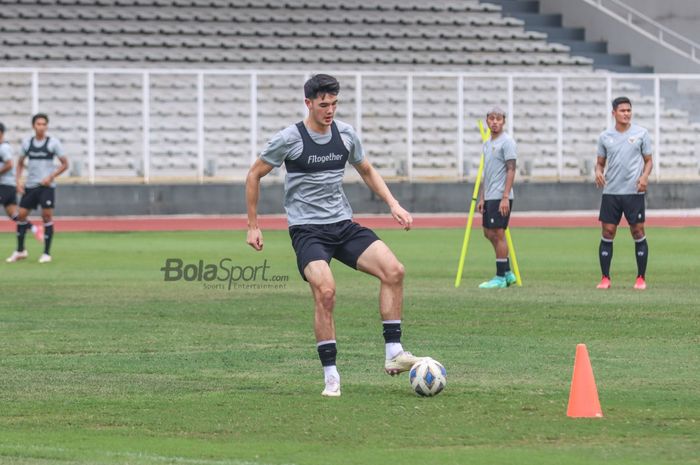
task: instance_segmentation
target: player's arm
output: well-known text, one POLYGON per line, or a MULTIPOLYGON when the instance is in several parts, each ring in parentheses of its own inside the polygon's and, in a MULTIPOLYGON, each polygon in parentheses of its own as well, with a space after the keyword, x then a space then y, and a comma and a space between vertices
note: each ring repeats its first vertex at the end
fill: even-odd
POLYGON ((52 184, 56 177, 60 175, 68 169, 69 163, 67 157, 63 156, 58 157, 60 164, 56 170, 42 180, 41 184, 45 186, 49 186, 52 184))
POLYGON ((514 181, 516 170, 516 159, 509 159, 505 161, 506 167, 506 178, 503 196, 499 206, 499 208, 501 215, 506 216, 510 213, 510 204, 509 197, 514 181))
POLYGON ((394 198, 382 177, 365 157, 360 162, 353 165, 362 178, 366 185, 389 206, 392 215, 395 220, 404 227, 405 230, 409 230, 412 224, 412 217, 409 212, 402 208, 397 200, 394 198))
POLYGON ((595 168, 595 182, 596 186, 600 188, 604 187, 606 183, 604 173, 605 168, 606 164, 606 157, 598 156, 595 168))
POLYGON ((643 158, 644 162, 643 171, 638 181, 637 188, 638 192, 646 192, 648 184, 648 179, 653 167, 652 158, 652 154, 648 155, 644 155, 643 158))
POLYGON ((477 198, 478 198, 477 206, 477 211, 482 214, 483 214, 484 210, 484 183, 480 182, 479 186, 479 190, 477 198))
POLYGON ((257 210, 259 195, 260 179, 271 172, 274 167, 258 158, 250 168, 246 178, 246 200, 248 220, 247 243, 256 250, 260 251, 263 247, 263 238, 257 220, 257 210))
POLYGON ((24 186, 24 182, 22 181, 22 177, 26 156, 27 155, 22 155, 19 159, 17 164, 16 173, 16 191, 21 194, 25 194, 24 186))

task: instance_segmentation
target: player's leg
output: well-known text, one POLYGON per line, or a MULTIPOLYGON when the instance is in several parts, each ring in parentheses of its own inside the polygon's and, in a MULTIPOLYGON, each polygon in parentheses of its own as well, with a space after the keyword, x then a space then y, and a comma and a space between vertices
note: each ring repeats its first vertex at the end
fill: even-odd
POLYGON ((54 235, 53 214, 53 208, 42 208, 42 217, 44 229, 44 251, 42 255, 39 260, 40 263, 46 263, 51 262, 52 259, 50 253, 51 246, 54 235))
POLYGON ((631 195, 625 197, 625 216, 630 226, 630 231, 635 243, 635 255, 638 269, 637 276, 634 286, 635 289, 643 290, 647 288, 645 279, 648 257, 648 245, 645 232, 645 201, 643 195, 631 195))
MULTIPOLYGON (((403 306, 403 283, 405 272, 404 267, 385 243, 380 240, 373 240, 362 252, 357 259, 356 264, 357 269, 378 278, 380 282, 379 308, 383 326, 383 334, 385 342, 385 371, 393 376, 408 370, 420 359, 409 352, 404 351, 401 341, 401 329, 403 306)), ((361 245, 363 241, 361 237, 357 242, 361 245)))
POLYGON ((318 353, 324 372, 325 389, 322 393, 323 396, 335 397, 340 396, 340 378, 336 364, 337 348, 333 312, 335 304, 335 294, 336 288, 334 279, 328 263, 324 260, 315 260, 308 263, 304 269, 304 275, 310 286, 314 300, 315 321, 314 326, 318 353))
POLYGON ((596 287, 600 289, 608 289, 611 285, 610 270, 613 254, 613 241, 616 235, 617 228, 622 216, 622 205, 620 196, 605 194, 602 196, 599 217, 601 224, 601 238, 599 246, 599 260, 602 277, 600 282, 596 287))
MULTIPOLYGON (((28 227, 27 218, 31 210, 20 205, 20 206, 16 223, 17 239, 17 248, 6 260, 6 262, 11 263, 28 258, 28 253, 25 247, 25 238, 28 227)), ((24 203, 24 196, 22 200, 24 203)))
POLYGON ((317 350, 324 372, 325 388, 321 395, 335 397, 340 395, 340 378, 336 365, 336 357, 337 353, 333 315, 335 300, 335 282, 328 263, 332 256, 334 248, 331 239, 327 235, 326 231, 313 225, 290 226, 289 232, 296 255, 298 270, 303 279, 309 283, 314 300, 315 323, 314 328, 317 344, 317 350))
MULTIPOLYGON (((14 192, 14 188, 12 188, 11 198, 8 199, 6 203, 4 203, 4 207, 7 215, 13 222, 17 223, 19 219, 19 210, 16 203, 16 197, 14 192)), ((40 228, 33 224, 27 220, 27 227, 34 235, 39 241, 43 241, 43 233, 40 228)))
POLYGON ((478 287, 489 289, 505 288, 509 285, 507 275, 510 272, 509 278, 515 283, 515 277, 510 270, 510 266, 508 256, 508 247, 505 235, 505 229, 508 225, 509 215, 504 217, 500 212, 500 200, 487 200, 484 205, 483 226, 485 237, 492 243, 496 257, 496 274, 491 280, 481 283, 478 287))

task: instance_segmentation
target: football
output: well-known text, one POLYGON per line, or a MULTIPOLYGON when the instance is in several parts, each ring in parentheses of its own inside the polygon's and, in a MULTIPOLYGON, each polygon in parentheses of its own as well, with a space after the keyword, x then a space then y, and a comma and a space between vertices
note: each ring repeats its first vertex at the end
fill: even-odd
POLYGON ((418 395, 427 397, 439 394, 445 388, 447 381, 446 370, 442 364, 431 358, 424 358, 413 365, 409 373, 409 380, 412 388, 418 395))

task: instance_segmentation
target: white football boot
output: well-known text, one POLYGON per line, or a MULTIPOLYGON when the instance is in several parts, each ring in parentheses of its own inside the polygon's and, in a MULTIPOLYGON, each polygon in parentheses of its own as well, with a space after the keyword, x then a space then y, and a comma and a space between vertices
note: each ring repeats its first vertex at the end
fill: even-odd
POLYGON ((6 259, 7 264, 8 263, 13 263, 27 258, 28 257, 28 253, 27 249, 22 251, 13 251, 12 255, 6 259))
POLYGON ((52 261, 52 257, 50 255, 43 253, 45 254, 42 254, 38 261, 40 263, 48 263, 52 261))
POLYGON ((334 376, 329 376, 325 381, 325 387, 322 393, 322 396, 329 397, 337 397, 341 396, 340 381, 334 376))

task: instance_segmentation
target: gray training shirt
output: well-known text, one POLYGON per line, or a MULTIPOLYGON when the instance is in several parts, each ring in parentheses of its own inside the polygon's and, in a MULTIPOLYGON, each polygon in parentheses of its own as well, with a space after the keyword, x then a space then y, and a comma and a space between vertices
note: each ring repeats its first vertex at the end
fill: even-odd
MULTIPOLYGON (((6 142, 2 142, 0 145, 0 168, 9 160, 13 160, 13 153, 12 148, 10 144, 6 142)), ((10 170, 0 175, 0 185, 6 185, 15 186, 15 170, 14 165, 10 170)))
MULTIPOLYGON (((494 140, 490 139, 484 143, 483 147, 484 159, 484 200, 502 200, 506 182, 506 160, 517 160, 516 148, 516 144, 513 138, 505 132, 502 132, 500 136, 494 140)), ((509 199, 515 199, 512 187, 509 195, 509 199)))
MULTIPOLYGON (((335 167, 333 169, 298 172, 287 172, 285 179, 285 193, 284 206, 287 213, 289 226, 308 224, 328 224, 352 218, 352 210, 342 188, 344 169, 335 167)), ((279 167, 287 160, 295 160, 301 156, 304 147, 301 135, 296 125, 291 125, 271 138, 261 153, 260 158, 271 166, 279 167)), ((340 121, 335 121, 343 144, 349 153, 347 161, 352 164, 359 164, 364 158, 364 152, 360 141, 354 129, 349 125, 340 121)), ((319 145, 330 144, 332 137, 332 130, 325 134, 317 133, 307 129, 312 141, 319 145)), ((324 163, 328 157, 317 157, 324 163)))
POLYGON ((636 194, 644 194, 638 192, 637 183, 643 171, 643 156, 651 156, 651 141, 647 130, 643 127, 632 124, 628 130, 623 133, 618 132, 615 128, 609 129, 601 133, 598 140, 597 156, 607 158, 607 167, 605 173, 606 184, 603 190, 603 194, 623 195, 636 194))
MULTIPOLYGON (((38 187, 43 179, 52 174, 56 168, 55 158, 63 156, 64 152, 59 139, 52 136, 47 136, 44 140, 38 141, 33 137, 28 137, 23 140, 22 145, 22 156, 28 156, 26 188, 38 187)), ((50 185, 50 187, 55 187, 55 182, 50 185)))

